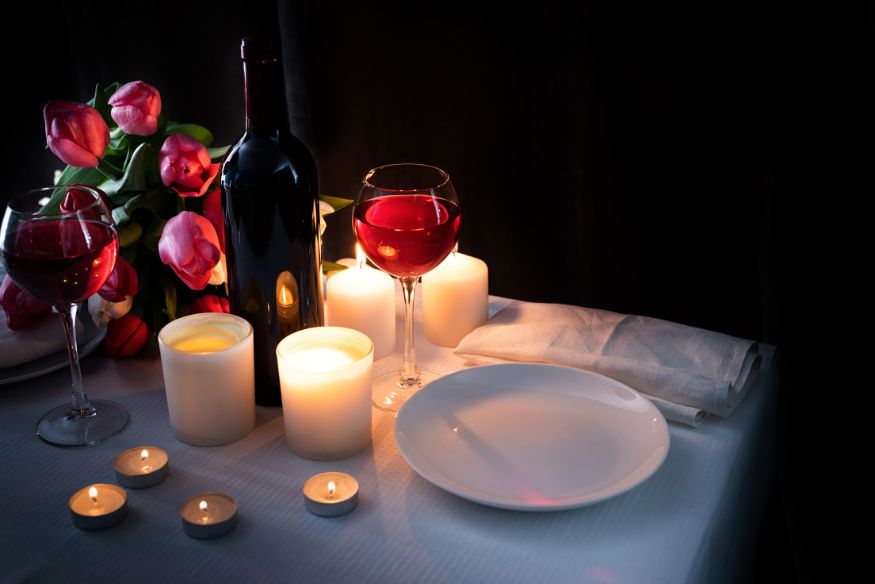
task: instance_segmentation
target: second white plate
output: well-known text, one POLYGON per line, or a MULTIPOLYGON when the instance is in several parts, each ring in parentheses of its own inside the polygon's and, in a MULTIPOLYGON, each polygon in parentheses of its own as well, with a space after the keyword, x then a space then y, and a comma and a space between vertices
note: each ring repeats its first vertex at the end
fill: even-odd
POLYGON ((602 375, 578 369, 538 364, 504 364, 466 369, 438 379, 419 391, 403 406, 395 422, 395 439, 404 458, 423 478, 456 495, 486 505, 515 510, 542 511, 569 509, 596 503, 629 490, 650 477, 661 465, 669 451, 669 433, 665 419, 651 402, 627 386, 602 375))

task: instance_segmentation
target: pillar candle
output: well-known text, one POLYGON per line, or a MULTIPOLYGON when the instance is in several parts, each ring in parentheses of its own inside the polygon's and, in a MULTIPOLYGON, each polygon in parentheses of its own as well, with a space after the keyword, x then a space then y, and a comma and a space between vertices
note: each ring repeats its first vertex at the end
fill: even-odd
POLYGON ((456 347, 463 337, 488 319, 488 267, 482 260, 453 251, 437 268, 422 276, 423 314, 425 337, 434 344, 446 347, 456 347))

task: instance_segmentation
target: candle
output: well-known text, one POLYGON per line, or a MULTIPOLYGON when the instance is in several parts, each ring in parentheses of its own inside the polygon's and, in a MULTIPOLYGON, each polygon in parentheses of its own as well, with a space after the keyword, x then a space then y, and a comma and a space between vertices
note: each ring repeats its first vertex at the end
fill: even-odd
POLYGON ((361 332, 370 337, 374 344, 374 358, 379 359, 390 354, 395 348, 396 315, 395 310, 395 286, 391 277, 366 265, 365 256, 360 246, 356 244, 357 260, 356 266, 335 272, 327 281, 326 325, 351 328, 361 332))
POLYGON ((117 455, 114 461, 114 467, 118 483, 123 486, 131 488, 145 488, 153 486, 163 481, 167 476, 169 468, 167 453, 163 449, 152 446, 140 446, 123 451, 117 455))
POLYGON ((422 276, 422 286, 424 329, 426 338, 433 344, 446 347, 456 347, 464 336, 485 322, 488 317, 488 267, 482 260, 453 251, 437 268, 422 276))
POLYGON ((276 285, 277 319, 279 324, 280 332, 284 335, 290 334, 299 329, 299 312, 298 299, 299 295, 297 283, 295 279, 289 271, 283 271, 277 278, 276 285))
POLYGON ((127 509, 127 496, 125 490, 115 485, 105 484, 94 484, 79 490, 70 497, 68 504, 71 512, 73 523, 78 528, 86 530, 96 530, 105 529, 118 524, 125 518, 127 509))
POLYGON ((373 364, 373 343, 362 333, 348 328, 332 327, 316 327, 299 331, 283 339, 276 348, 279 370, 286 441, 291 451, 303 457, 318 460, 330 460, 348 457, 366 448, 371 441, 371 380, 373 364))
POLYGON ((357 506, 359 485, 356 479, 351 475, 340 472, 325 472, 310 477, 306 482, 303 488, 306 508, 312 513, 320 516, 329 517, 339 516, 350 512, 357 506))
POLYGON ((236 441, 250 433, 255 423, 253 340, 251 324, 239 317, 222 313, 199 313, 176 319, 164 327, 158 335, 171 426, 177 438, 186 443, 202 446, 220 445, 236 441))
POLYGON ((199 539, 213 539, 226 535, 237 525, 237 506, 235 500, 229 496, 221 493, 209 492, 197 495, 187 500, 180 509, 180 515, 184 531, 191 537, 199 539))

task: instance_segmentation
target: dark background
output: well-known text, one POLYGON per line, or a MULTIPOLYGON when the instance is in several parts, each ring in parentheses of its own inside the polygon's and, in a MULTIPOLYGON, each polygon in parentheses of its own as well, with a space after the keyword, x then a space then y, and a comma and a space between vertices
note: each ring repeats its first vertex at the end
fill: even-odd
MULTIPOLYGON (((60 162, 45 148, 41 108, 48 99, 87 101, 97 82, 144 80, 160 89, 168 118, 202 124, 214 131, 217 145, 234 142, 244 128, 239 38, 243 32, 276 27, 282 30, 292 128, 315 154, 322 193, 353 198, 364 172, 375 165, 406 161, 430 163, 449 170, 463 205, 460 249, 488 262, 492 293, 528 300, 562 302, 655 316, 779 345, 783 362, 778 420, 779 458, 774 489, 759 540, 755 569, 760 579, 807 580, 812 533, 803 514, 808 493, 801 462, 811 440, 801 421, 810 411, 796 309, 809 240, 799 188, 806 180, 804 154, 811 112, 806 102, 812 37, 802 34, 792 11, 759 3, 691 7, 635 6, 609 2, 551 2, 477 6, 472 2, 279 2, 258 0, 237 4, 233 11, 208 2, 107 3, 59 2, 23 4, 19 18, 7 21, 2 203, 12 193, 49 182, 60 162)), ((349 212, 329 219, 325 250, 328 260, 353 254, 349 212)))

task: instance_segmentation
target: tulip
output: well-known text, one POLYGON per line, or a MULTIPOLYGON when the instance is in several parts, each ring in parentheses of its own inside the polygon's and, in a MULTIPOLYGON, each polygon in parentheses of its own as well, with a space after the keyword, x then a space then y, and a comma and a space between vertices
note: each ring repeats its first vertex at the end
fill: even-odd
POLYGON ((19 287, 7 274, 0 286, 0 304, 5 312, 7 327, 11 330, 16 331, 24 329, 43 319, 51 311, 52 305, 34 297, 19 287))
POLYGON ((217 233, 219 240, 221 252, 225 253, 225 237, 224 222, 220 189, 217 188, 210 191, 203 199, 203 213, 213 226, 217 233))
POLYGON ((117 320, 113 320, 108 323, 104 349, 107 355, 115 359, 133 356, 140 352, 148 342, 149 330, 145 322, 139 317, 133 314, 127 314, 117 320))
POLYGON ((128 297, 134 297, 138 290, 138 276, 134 267, 126 260, 122 257, 118 256, 113 270, 109 277, 98 292, 101 297, 112 302, 122 302, 128 297))
POLYGON ((208 279, 208 284, 213 285, 220 285, 225 283, 227 278, 226 269, 226 258, 224 253, 220 253, 220 259, 211 271, 209 281, 208 279))
POLYGON ((162 105, 160 94, 156 88, 142 81, 134 81, 121 86, 109 99, 109 104, 112 108, 110 116, 126 134, 142 136, 148 136, 155 133, 158 127, 158 118, 160 114, 162 105))
POLYGON ((193 212, 183 211, 165 223, 158 245, 159 256, 162 262, 170 266, 181 280, 193 290, 202 290, 207 284, 211 277, 213 269, 220 262, 221 256, 217 234, 211 223, 203 217, 193 212))
POLYGON ((44 114, 47 145, 54 154, 68 165, 78 167, 98 167, 99 159, 104 156, 109 140, 109 128, 99 112, 92 107, 81 103, 58 101, 49 101, 45 107, 44 114))
MULTIPOLYGON (((71 213, 87 209, 85 213, 88 217, 96 220, 100 218, 100 209, 94 206, 95 199, 92 193, 87 190, 72 188, 68 188, 66 198, 60 203, 60 209, 61 213, 71 213)), ((103 191, 90 185, 77 184, 68 185, 71 187, 85 187, 97 192, 98 196, 105 206, 105 213, 111 213, 112 205, 107 196, 103 191)))
POLYGON ((100 294, 94 294, 88 300, 88 310, 95 325, 101 328, 106 326, 112 321, 120 318, 127 314, 131 309, 133 301, 133 296, 127 296, 123 301, 117 302, 112 302, 101 297, 100 294))
POLYGON ((212 163, 207 149, 199 142, 187 134, 177 133, 168 137, 163 144, 159 154, 160 173, 163 184, 171 188, 181 196, 186 197, 199 197, 206 193, 219 171, 220 164, 212 163))
POLYGON ((210 294, 198 297, 193 303, 191 307, 191 314, 210 312, 219 312, 228 313, 230 312, 228 299, 226 298, 210 294))

